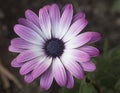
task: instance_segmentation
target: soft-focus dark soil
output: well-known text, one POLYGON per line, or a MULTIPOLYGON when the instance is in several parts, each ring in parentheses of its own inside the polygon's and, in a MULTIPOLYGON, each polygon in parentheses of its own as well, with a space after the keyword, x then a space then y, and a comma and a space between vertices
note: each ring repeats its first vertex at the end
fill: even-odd
POLYGON ((38 13, 39 8, 40 8, 47 4, 57 3, 61 7, 66 4, 68 3, 72 3, 74 7, 75 13, 80 11, 84 11, 86 14, 86 16, 89 21, 89 23, 85 30, 90 30, 97 31, 101 33, 103 38, 99 43, 97 43, 98 48, 102 51, 103 43, 105 39, 108 39, 110 42, 110 47, 113 47, 118 45, 118 41, 120 41, 120 14, 115 13, 112 9, 113 1, 115 0, 0 0, 0 57, 2 60, 4 66, 8 69, 21 81, 24 86, 23 90, 19 90, 13 83, 14 82, 10 81, 11 86, 9 89, 5 90, 2 88, 1 82, 0 85, 0 93, 40 93, 39 84, 37 81, 33 82, 33 83, 28 85, 24 83, 22 76, 20 76, 17 69, 11 67, 10 64, 11 60, 17 55, 9 52, 8 51, 8 45, 10 44, 10 40, 14 37, 16 37, 16 36, 13 30, 13 26, 17 23, 17 19, 20 17, 24 17, 24 13, 26 9, 30 9, 37 13, 38 13), (34 92, 35 91, 37 92, 34 92))

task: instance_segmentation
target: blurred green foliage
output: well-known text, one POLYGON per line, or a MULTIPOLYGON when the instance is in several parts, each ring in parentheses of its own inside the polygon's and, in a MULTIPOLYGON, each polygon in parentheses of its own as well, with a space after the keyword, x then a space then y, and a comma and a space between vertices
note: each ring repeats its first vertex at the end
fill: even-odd
POLYGON ((113 5, 113 11, 120 13, 120 0, 115 0, 114 4, 113 5))

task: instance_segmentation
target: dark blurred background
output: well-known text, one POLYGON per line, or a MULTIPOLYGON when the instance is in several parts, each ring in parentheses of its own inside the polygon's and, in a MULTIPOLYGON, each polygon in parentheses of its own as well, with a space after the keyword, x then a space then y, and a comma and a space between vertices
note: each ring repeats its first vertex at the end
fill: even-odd
POLYGON ((82 11, 86 13, 86 18, 88 19, 89 23, 85 29, 83 30, 87 31, 87 30, 100 32, 102 36, 102 40, 93 45, 100 49, 101 53, 99 57, 95 58, 93 58, 93 60, 97 66, 97 70, 95 72, 91 73, 86 73, 86 74, 85 78, 81 81, 75 79, 75 85, 73 89, 60 88, 58 93, 120 93, 120 0, 0 0, 0 93, 55 93, 55 91, 50 91, 54 89, 52 89, 48 91, 44 91, 40 90, 39 85, 39 80, 37 80, 30 84, 26 84, 23 79, 23 77, 19 75, 19 73, 18 69, 14 68, 13 69, 10 65, 11 60, 17 55, 8 51, 8 47, 12 38, 17 37, 13 30, 13 26, 17 23, 18 18, 23 17, 24 17, 24 13, 26 9, 30 9, 34 11, 34 12, 38 14, 38 10, 42 7, 47 4, 57 3, 61 9, 65 4, 70 3, 72 3, 74 7, 74 13, 82 11))

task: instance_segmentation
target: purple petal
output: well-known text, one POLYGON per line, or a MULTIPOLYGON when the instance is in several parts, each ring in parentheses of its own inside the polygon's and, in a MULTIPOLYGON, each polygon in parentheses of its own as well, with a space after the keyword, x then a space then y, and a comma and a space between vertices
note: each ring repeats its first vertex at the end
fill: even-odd
POLYGON ((63 38, 64 42, 65 42, 71 39, 77 35, 84 29, 88 22, 88 21, 84 19, 80 19, 76 21, 72 24, 67 33, 63 38))
POLYGON ((22 25, 15 25, 14 27, 14 31, 17 32, 15 33, 25 40, 31 43, 40 45, 40 44, 44 42, 43 38, 41 38, 41 36, 33 30, 29 28, 22 25))
POLYGON ((19 53, 26 51, 23 49, 17 48, 12 45, 10 45, 8 49, 9 51, 19 53))
POLYGON ((24 75, 32 71, 32 69, 33 71, 35 67, 37 67, 44 58, 42 57, 43 58, 39 57, 37 58, 36 58, 26 62, 25 64, 24 62, 24 66, 23 64, 20 70, 20 74, 23 75, 24 75))
POLYGON ((30 74, 26 74, 24 78, 25 82, 27 83, 31 83, 34 79, 32 75, 32 73, 28 73, 30 74))
POLYGON ((60 11, 58 6, 56 5, 58 4, 54 4, 50 7, 49 12, 51 20, 52 31, 52 35, 55 37, 58 33, 57 32, 60 18, 60 11))
POLYGON ((83 33, 75 37, 66 43, 66 48, 77 48, 89 42, 91 39, 93 35, 92 36, 92 32, 86 32, 84 33, 83 33))
POLYGON ((30 50, 23 52, 18 55, 17 58, 17 62, 20 63, 33 59, 40 56, 44 56, 44 54, 40 51, 35 51, 30 50))
POLYGON ((89 57, 88 53, 85 52, 77 49, 66 49, 64 52, 65 56, 66 55, 72 56, 70 57, 72 58, 76 61, 82 62, 86 62, 90 60, 90 55, 89 57))
POLYGON ((66 87, 70 89, 71 87, 72 89, 74 85, 74 81, 73 77, 70 72, 67 71, 67 80, 68 78, 67 82, 66 87))
POLYGON ((45 34, 43 33, 39 27, 38 27, 32 22, 24 18, 21 18, 18 20, 19 24, 20 24, 32 29, 33 30, 37 33, 44 38, 45 38, 45 34))
POLYGON ((76 62, 67 55, 63 55, 61 58, 62 61, 67 70, 74 76, 79 79, 83 79, 84 74, 83 71, 82 67, 76 62))
POLYGON ((32 22, 37 26, 39 27, 39 19, 37 15, 31 10, 26 10, 25 13, 25 17, 32 22))
POLYGON ((90 61, 88 62, 86 62, 80 63, 84 70, 85 71, 91 72, 96 70, 96 67, 94 63, 90 61))
POLYGON ((95 57, 99 55, 99 50, 96 48, 92 46, 86 46, 88 45, 84 46, 83 46, 79 48, 81 50, 89 54, 90 56, 95 57))
POLYGON ((46 35, 47 39, 50 39, 51 37, 51 22, 50 17, 48 13, 48 6, 43 7, 41 10, 40 8, 39 15, 39 23, 41 28, 45 35, 46 35))
POLYGON ((82 18, 83 19, 85 19, 85 13, 81 12, 77 13, 74 17, 73 15, 73 22, 74 22, 82 18))
POLYGON ((92 36, 91 41, 90 39, 89 43, 93 43, 98 41, 102 38, 101 37, 100 33, 96 32, 91 32, 92 36))
POLYGON ((54 76, 56 81, 61 87, 66 85, 67 79, 66 72, 64 67, 59 58, 55 58, 57 59, 53 60, 53 66, 54 76))
POLYGON ((46 58, 44 61, 39 64, 39 66, 38 66, 33 70, 32 74, 34 78, 34 79, 38 77, 42 74, 50 67, 52 60, 52 58, 46 58))
POLYGON ((20 22, 18 23, 32 29, 33 30, 39 32, 40 31, 40 27, 39 29, 35 24, 28 20, 24 18, 19 18, 18 22, 20 22))
POLYGON ((17 48, 24 49, 22 50, 32 49, 37 50, 38 49, 39 51, 40 46, 38 45, 33 44, 24 40, 25 39, 19 38, 15 38, 11 40, 11 45, 17 48))
POLYGON ((67 32, 72 20, 73 14, 73 8, 71 4, 67 4, 69 5, 66 5, 63 11, 62 15, 60 19, 60 22, 57 36, 58 38, 62 38, 65 34, 67 32))
POLYGON ((16 58, 12 60, 11 65, 13 67, 20 67, 24 64, 22 63, 18 63, 16 59, 16 58))
POLYGON ((50 67, 47 71, 42 74, 40 82, 40 87, 44 90, 48 90, 50 87, 53 81, 53 77, 52 68, 50 67))

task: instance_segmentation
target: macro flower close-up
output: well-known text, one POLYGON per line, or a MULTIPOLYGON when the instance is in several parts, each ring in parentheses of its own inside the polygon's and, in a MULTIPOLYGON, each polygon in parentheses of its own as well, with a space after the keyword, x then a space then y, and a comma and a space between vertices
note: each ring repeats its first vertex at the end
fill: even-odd
POLYGON ((84 71, 90 72, 95 71, 96 67, 94 63, 92 62, 91 58, 99 55, 99 50, 91 45, 91 44, 100 40, 101 38, 100 34, 98 32, 90 31, 86 32, 82 32, 82 30, 87 26, 88 22, 85 16, 85 13, 81 12, 74 14, 72 4, 68 4, 66 5, 61 9, 60 10, 57 4, 53 4, 51 5, 47 5, 40 9, 38 15, 34 13, 34 12, 30 10, 26 10, 25 13, 25 18, 19 18, 18 20, 18 24, 14 25, 14 29, 15 33, 20 37, 15 38, 11 40, 11 44, 9 47, 9 51, 19 53, 17 57, 10 63, 14 67, 19 67, 20 69, 20 74, 24 76, 24 78, 25 82, 30 83, 36 79, 39 78, 40 82, 40 87, 44 90, 48 90, 51 86, 54 79, 60 87, 73 88, 74 86, 74 77, 80 80, 84 78, 84 71))

